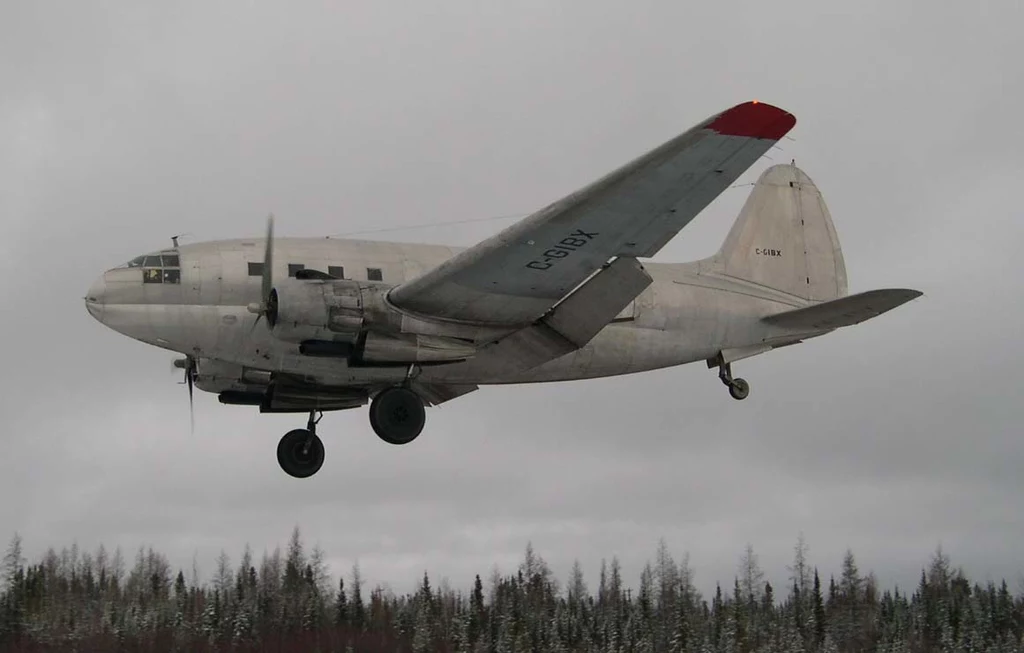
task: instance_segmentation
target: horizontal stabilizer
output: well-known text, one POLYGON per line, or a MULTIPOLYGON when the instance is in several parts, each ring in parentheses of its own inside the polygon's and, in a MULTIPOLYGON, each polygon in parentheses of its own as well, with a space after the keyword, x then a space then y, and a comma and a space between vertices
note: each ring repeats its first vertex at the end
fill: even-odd
POLYGON ((880 289, 857 294, 798 309, 772 315, 762 318, 764 322, 789 329, 812 330, 830 330, 859 323, 882 314, 922 295, 920 291, 908 289, 880 289))

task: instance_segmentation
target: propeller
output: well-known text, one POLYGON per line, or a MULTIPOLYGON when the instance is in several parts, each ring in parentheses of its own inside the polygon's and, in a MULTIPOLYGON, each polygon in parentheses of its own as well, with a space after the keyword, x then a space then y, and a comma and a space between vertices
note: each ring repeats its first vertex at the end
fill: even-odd
POLYGON ((270 213, 267 220, 267 228, 265 244, 265 252, 263 265, 261 291, 261 301, 257 303, 252 303, 247 306, 248 312, 258 315, 251 330, 254 330, 262 317, 266 317, 269 326, 273 327, 276 317, 276 297, 273 291, 272 269, 273 265, 273 230, 274 216, 270 213))
POLYGON ((190 419, 191 430, 194 435, 194 384, 197 374, 197 362, 194 357, 186 355, 185 358, 175 360, 173 364, 175 368, 184 370, 185 379, 182 383, 187 385, 189 397, 190 419))

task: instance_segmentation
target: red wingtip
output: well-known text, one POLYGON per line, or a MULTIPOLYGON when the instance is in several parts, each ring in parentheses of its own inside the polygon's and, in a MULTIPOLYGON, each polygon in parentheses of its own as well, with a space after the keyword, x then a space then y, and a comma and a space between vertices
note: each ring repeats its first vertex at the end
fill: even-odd
POLYGON ((723 112, 713 119, 706 127, 724 135, 729 135, 745 137, 778 140, 794 127, 797 119, 791 114, 777 107, 754 100, 731 108, 723 112))

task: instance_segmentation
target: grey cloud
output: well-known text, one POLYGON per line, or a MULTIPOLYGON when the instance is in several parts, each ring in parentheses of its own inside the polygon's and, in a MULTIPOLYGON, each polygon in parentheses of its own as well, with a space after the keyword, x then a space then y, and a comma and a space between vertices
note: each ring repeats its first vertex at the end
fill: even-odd
MULTIPOLYGON (((327 550, 336 574, 358 559, 368 580, 406 589, 425 568, 464 586, 494 563, 511 570, 529 539, 563 577, 576 556, 594 583, 601 558, 617 554, 633 580, 663 535, 675 553, 689 552, 703 591, 730 582, 745 543, 752 542, 773 582, 782 582, 798 531, 805 531, 814 563, 830 574, 848 545, 885 583, 915 584, 918 567, 939 541, 972 576, 1014 578, 1022 566, 1014 543, 1022 536, 1018 385, 1022 226, 1016 189, 1021 176, 1020 3, 936 6, 862 3, 841 8, 808 2, 695 8, 682 5, 536 2, 511 5, 236 6, 193 3, 91 6, 38 3, 0 8, 0 200, 6 385, 0 396, 5 454, 0 461, 0 526, 23 533, 30 553, 77 539, 81 546, 154 544, 187 570, 194 551, 208 571, 221 547, 237 557, 246 541, 258 552, 285 541, 294 523, 327 550), (304 484, 282 477, 272 456, 276 440, 296 420, 221 406, 209 395, 197 398, 197 432, 189 434, 186 394, 169 365, 173 356, 104 331, 85 314, 80 298, 99 271, 187 232, 200 240, 260 233, 264 214, 274 210, 282 233, 310 236, 530 211, 574 189, 718 110, 753 96, 795 111, 799 125, 772 158, 796 158, 824 191, 842 240, 853 291, 886 286, 920 287, 927 296, 871 323, 736 365, 754 387, 746 403, 731 402, 711 372, 698 365, 625 378, 541 386, 488 388, 430 412, 427 435, 405 451, 376 441, 361 411, 328 416, 322 425, 328 448, 324 472, 304 484)), ((716 250, 747 193, 743 188, 728 191, 662 252, 658 260, 696 259, 716 250)), ((381 234, 382 238, 469 245, 509 222, 499 221, 381 234)))

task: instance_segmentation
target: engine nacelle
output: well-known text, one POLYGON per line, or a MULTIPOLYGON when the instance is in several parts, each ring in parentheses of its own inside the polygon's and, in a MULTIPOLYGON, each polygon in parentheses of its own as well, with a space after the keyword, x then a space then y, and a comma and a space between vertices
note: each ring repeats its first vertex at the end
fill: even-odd
POLYGON ((385 329, 388 325, 388 310, 382 298, 388 287, 368 284, 352 280, 324 281, 297 281, 273 289, 268 304, 268 321, 274 336, 287 342, 298 343, 311 340, 355 343, 368 322, 376 317, 385 329))
POLYGON ((352 280, 330 280, 326 281, 295 281, 274 289, 268 303, 267 319, 274 336, 284 341, 299 344, 301 353, 312 356, 346 358, 353 364, 387 364, 458 361, 468 358, 476 353, 475 347, 464 339, 425 334, 403 333, 403 315, 390 307, 385 298, 391 286, 352 280))

